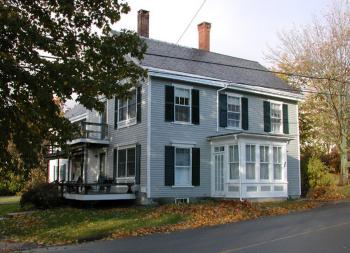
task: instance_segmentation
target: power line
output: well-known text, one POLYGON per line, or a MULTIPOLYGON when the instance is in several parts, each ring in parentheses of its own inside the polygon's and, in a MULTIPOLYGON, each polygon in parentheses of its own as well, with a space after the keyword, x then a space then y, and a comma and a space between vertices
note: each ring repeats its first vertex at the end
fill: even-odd
MULTIPOLYGON (((152 53, 147 53, 147 52, 143 54, 154 56, 167 58, 183 60, 203 63, 224 66, 228 67, 244 69, 248 70, 257 71, 268 73, 278 74, 290 76, 300 77, 309 79, 324 80, 334 81, 342 83, 350 83, 345 81, 341 81, 336 79, 321 77, 286 72, 277 71, 273 71, 265 69, 260 69, 248 67, 219 63, 200 60, 190 59, 185 58, 152 53)), ((333 93, 333 94, 326 92, 321 92, 308 89, 302 89, 301 92, 317 94, 324 95, 338 95, 344 97, 348 97, 350 95, 333 93)), ((257 85, 249 83, 240 82, 240 84, 260 87, 272 89, 274 88, 261 84, 257 85)), ((278 88, 278 90, 288 91, 293 92, 299 92, 299 90, 290 88, 278 88)), ((61 57, 52 56, 38 55, 43 58, 54 59, 61 59, 61 57)), ((215 81, 215 78, 201 77, 195 77, 198 79, 209 81, 215 81)), ((172 73, 172 75, 185 77, 189 77, 188 76, 181 74, 176 73, 172 73)), ((21 66, 21 67, 32 70, 36 70, 37 69, 26 66, 21 66)), ((237 83, 225 80, 221 80, 227 83, 233 84, 237 84, 237 83)), ((158 72, 153 70, 153 72, 161 73, 163 72, 158 72)))
MULTIPOLYGON (((222 81, 226 83, 233 84, 240 84, 253 86, 266 88, 273 89, 275 89, 274 88, 264 85, 258 84, 260 85, 256 85, 249 83, 240 82, 238 83, 234 82, 225 80, 218 80, 220 79, 215 80, 214 78, 202 77, 197 77, 197 76, 194 78, 207 81, 222 81)), ((344 94, 338 94, 336 93, 332 94, 324 92, 315 91, 306 89, 302 89, 301 92, 317 94, 324 95, 338 95, 344 97, 350 97, 350 95, 344 94)), ((275 88, 278 90, 294 92, 294 93, 299 92, 297 89, 287 88, 275 88)), ((183 77, 188 77, 187 75, 183 74, 175 73, 171 73, 171 75, 183 77)), ((153 70, 151 71, 159 74, 163 74, 163 72, 153 70)))
POLYGON ((153 53, 146 53, 148 52, 144 53, 144 54, 152 56, 168 58, 182 60, 188 61, 195 62, 210 64, 223 66, 243 69, 256 71, 268 73, 279 74, 283 75, 299 77, 311 79, 321 80, 325 80, 334 81, 342 83, 350 83, 350 82, 342 81, 332 78, 321 77, 308 75, 303 74, 289 73, 291 72, 274 71, 265 69, 261 69, 249 67, 234 65, 221 63, 206 61, 202 60, 190 59, 181 57, 171 56, 153 53))
POLYGON ((179 42, 187 31, 190 26, 195 18, 198 14, 204 5, 206 1, 207 0, 204 0, 200 6, 195 14, 190 21, 181 35, 177 41, 176 44, 180 43, 179 42))

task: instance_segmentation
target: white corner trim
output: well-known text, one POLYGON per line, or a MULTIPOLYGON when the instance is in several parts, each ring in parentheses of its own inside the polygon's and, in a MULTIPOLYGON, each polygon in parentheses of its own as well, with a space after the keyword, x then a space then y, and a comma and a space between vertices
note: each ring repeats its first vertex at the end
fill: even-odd
POLYGON ((151 95, 152 97, 151 88, 151 81, 149 75, 148 77, 148 81, 147 100, 148 98, 147 105, 147 171, 146 195, 149 199, 151 196, 151 174, 150 170, 151 154, 151 95))

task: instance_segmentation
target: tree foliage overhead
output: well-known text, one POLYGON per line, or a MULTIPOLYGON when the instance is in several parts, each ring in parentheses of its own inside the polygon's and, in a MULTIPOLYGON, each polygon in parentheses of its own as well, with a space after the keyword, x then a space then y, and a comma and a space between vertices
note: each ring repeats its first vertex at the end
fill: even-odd
POLYGON ((331 144, 337 145, 340 154, 341 162, 341 171, 340 184, 346 184, 348 180, 347 157, 347 153, 349 150, 350 143, 349 139, 350 135, 350 3, 346 0, 335 2, 323 19, 319 20, 317 19, 309 26, 302 29, 296 29, 280 34, 280 47, 271 51, 270 58, 277 69, 285 71, 306 74, 321 77, 326 79, 306 79, 294 78, 289 80, 302 87, 312 91, 311 94, 307 94, 305 102, 301 106, 301 131, 302 143, 306 146, 328 147, 328 152, 331 144))
POLYGON ((43 141, 62 144, 71 138, 73 127, 68 120, 62 117, 60 104, 56 103, 58 97, 63 104, 72 97, 74 93, 77 97, 77 101, 89 109, 101 109, 102 105, 98 97, 128 96, 128 89, 145 76, 145 71, 134 62, 142 59, 146 48, 145 43, 133 32, 124 30, 117 33, 112 33, 112 25, 119 21, 122 14, 129 13, 130 7, 126 2, 115 0, 73 0, 51 1, 39 0, 35 1, 21 0, 2 0, 0 8, 0 31, 1 35, 0 52, 0 73, 1 77, 0 98, 0 166, 4 168, 16 168, 16 159, 14 160, 8 147, 14 146, 25 166, 30 167, 34 166, 38 160, 37 155, 41 152, 43 141))

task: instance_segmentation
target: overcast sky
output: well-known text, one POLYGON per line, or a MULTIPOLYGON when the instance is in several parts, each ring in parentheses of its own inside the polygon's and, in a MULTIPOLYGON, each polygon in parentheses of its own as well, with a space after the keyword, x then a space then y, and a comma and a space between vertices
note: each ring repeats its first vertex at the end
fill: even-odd
MULTIPOLYGON (((321 16, 332 5, 332 0, 206 0, 205 4, 179 43, 181 45, 198 48, 198 39, 197 24, 206 21, 212 23, 211 34, 211 51, 247 59, 259 61, 261 64, 267 65, 264 55, 268 50, 268 46, 275 47, 278 43, 277 32, 284 30, 289 30, 294 26, 299 27, 311 23, 314 16, 321 16)), ((132 9, 129 14, 123 16, 120 22, 117 23, 116 29, 124 28, 136 31, 137 27, 137 10, 142 9, 150 11, 150 38, 152 38, 172 43, 176 43, 183 31, 204 0, 127 0, 132 9)))

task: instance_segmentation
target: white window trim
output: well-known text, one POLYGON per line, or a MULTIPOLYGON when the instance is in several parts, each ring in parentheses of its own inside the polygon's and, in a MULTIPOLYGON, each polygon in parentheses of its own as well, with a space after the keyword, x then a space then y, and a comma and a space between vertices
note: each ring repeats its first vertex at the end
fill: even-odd
POLYGON ((114 98, 117 99, 118 105, 117 110, 118 108, 118 116, 117 120, 118 124, 117 125, 117 129, 119 129, 131 126, 137 124, 137 113, 138 109, 137 102, 138 96, 137 92, 137 88, 135 88, 131 90, 134 92, 135 92, 136 106, 135 117, 131 118, 128 118, 129 116, 128 112, 129 108, 129 98, 126 99, 126 103, 127 113, 126 111, 127 118, 128 119, 119 121, 120 114, 119 116, 120 106, 120 99, 114 98))
POLYGON ((179 84, 173 84, 174 90, 173 102, 174 104, 174 120, 172 123, 178 124, 189 125, 193 125, 192 122, 192 91, 193 87, 191 86, 187 86, 179 84), (188 122, 184 121, 177 121, 176 118, 176 88, 180 89, 184 89, 189 90, 189 106, 188 106, 190 110, 189 116, 189 120, 188 122))
POLYGON ((239 94, 235 94, 228 92, 224 93, 227 95, 227 101, 228 99, 228 97, 237 98, 239 99, 240 113, 239 111, 240 115, 240 118, 239 127, 236 127, 228 126, 228 111, 229 113, 228 106, 228 101, 226 107, 227 111, 227 123, 226 121, 227 127, 225 128, 230 129, 237 130, 241 130, 242 128, 242 104, 241 100, 243 96, 239 94))
POLYGON ((242 99, 243 95, 234 93, 228 91, 224 93, 228 96, 227 97, 239 98, 239 110, 240 108, 239 117, 240 115, 239 123, 239 127, 234 127, 228 126, 228 102, 226 107, 227 111, 227 118, 226 122, 227 126, 226 129, 241 130, 242 130, 242 99))
MULTIPOLYGON (((244 159, 244 178, 245 182, 249 182, 250 183, 255 182, 259 182, 260 175, 258 165, 258 161, 257 157, 259 154, 257 150, 258 143, 245 143, 244 146, 244 156, 241 157, 244 159), (255 148, 255 162, 254 160, 255 168, 255 178, 253 179, 247 179, 246 171, 247 167, 246 169, 247 162, 246 157, 246 146, 250 145, 248 146, 254 146, 255 148)), ((252 163, 251 161, 250 163, 252 163)))
POLYGON ((228 174, 227 179, 227 183, 236 183, 240 182, 242 176, 240 171, 241 163, 241 156, 240 145, 237 143, 227 144, 227 149, 225 146, 225 150, 227 150, 227 163, 228 169, 227 167, 228 174), (237 179, 231 179, 230 176, 230 164, 235 162, 230 162, 230 153, 229 155, 230 150, 230 146, 234 146, 237 145, 238 147, 238 169, 239 174, 237 179))
POLYGON ((107 156, 107 151, 103 151, 98 153, 99 158, 98 165, 98 173, 99 171, 98 175, 97 180, 98 178, 101 174, 100 171, 101 163, 100 156, 101 154, 105 154, 105 159, 104 157, 105 163, 105 167, 103 172, 105 177, 106 175, 107 177, 107 158, 108 154, 107 156))
POLYGON ((273 145, 271 146, 272 152, 271 156, 272 164, 272 178, 271 180, 276 183, 282 183, 288 181, 286 180, 286 176, 287 170, 286 172, 287 164, 287 155, 285 147, 282 145, 273 145), (281 149, 281 179, 275 179, 274 170, 274 164, 275 164, 273 160, 273 148, 275 147, 280 147, 281 149))
POLYGON ((283 132, 283 103, 279 101, 269 100, 268 101, 270 104, 270 119, 271 131, 269 132, 273 133, 282 134, 283 132), (272 108, 272 104, 280 105, 281 119, 280 117, 281 121, 280 126, 279 128, 279 131, 272 131, 272 112, 271 114, 272 108))
MULTIPOLYGON (((116 180, 135 180, 136 176, 136 164, 137 160, 136 153, 136 144, 132 144, 134 145, 126 145, 121 147, 117 147, 117 163, 116 176, 116 180), (131 148, 134 148, 135 150, 135 176, 131 176, 119 177, 119 158, 120 158, 119 153, 120 150, 126 150, 131 148)), ((124 174, 127 174, 127 161, 127 151, 126 153, 126 158, 125 171, 126 173, 124 174)))
POLYGON ((187 145, 178 145, 174 146, 174 183, 173 187, 195 187, 192 184, 192 148, 187 145), (186 185, 177 185, 175 181, 176 175, 176 167, 189 167, 187 166, 176 166, 176 149, 178 148, 185 149, 189 149, 190 151, 190 159, 189 170, 190 168, 189 175, 189 180, 190 184, 186 185))
POLYGON ((272 153, 271 148, 273 146, 264 144, 259 144, 258 150, 259 152, 259 160, 258 164, 259 176, 259 181, 262 182, 270 182, 272 181, 270 180, 274 178, 271 178, 271 160, 272 153), (260 147, 264 146, 262 147, 268 147, 268 162, 263 162, 268 164, 268 169, 269 175, 268 179, 261 179, 261 162, 262 164, 260 157, 261 159, 260 151, 260 147))

